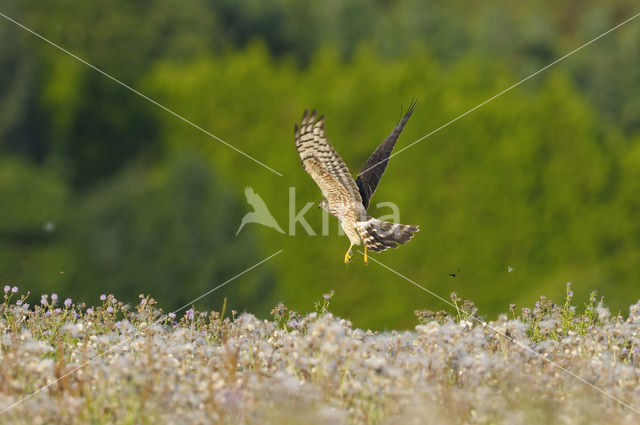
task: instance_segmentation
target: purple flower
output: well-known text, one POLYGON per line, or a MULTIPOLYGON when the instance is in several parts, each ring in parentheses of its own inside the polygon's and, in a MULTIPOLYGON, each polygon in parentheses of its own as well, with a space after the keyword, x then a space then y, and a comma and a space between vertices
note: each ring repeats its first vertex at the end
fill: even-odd
POLYGON ((93 314, 93 309, 90 307, 86 309, 86 313, 89 314, 93 314))
POLYGON ((57 314, 61 313, 62 310, 60 308, 56 308, 54 311, 55 314, 57 314))
POLYGON ((121 322, 119 321, 115 323, 115 326, 118 328, 122 327, 121 326, 121 322))
POLYGON ((569 298, 572 298, 573 296, 573 291, 568 291, 568 294, 567 294, 569 298))
POLYGON ((5 285, 4 288, 4 292, 7 293, 11 290, 11 287, 9 285, 5 285))
POLYGON ((185 313, 186 317, 191 320, 193 320, 194 316, 194 310, 192 309, 188 309, 185 313))
POLYGON ((640 348, 636 347, 634 349, 634 354, 636 355, 640 354, 640 348))
POLYGON ((58 297, 59 296, 55 293, 52 293, 51 296, 52 301, 55 303, 57 301, 58 297))
POLYGON ((19 287, 16 286, 12 287, 11 291, 12 293, 16 293, 18 292, 18 288, 19 287))
POLYGON ((566 284, 568 288, 571 286, 571 282, 567 282, 567 284, 566 284))
POLYGON ((23 302, 20 298, 19 300, 16 301, 16 305, 19 306, 21 306, 23 302))
POLYGON ((168 314, 168 316, 171 320, 175 319, 176 316, 175 313, 172 312, 168 314))
POLYGON ((329 300, 331 298, 330 294, 324 294, 323 297, 325 300, 329 300))
POLYGON ((295 328, 296 327, 298 323, 296 319, 292 319, 289 323, 289 327, 295 328))
POLYGON ((47 317, 51 316, 51 311, 47 311, 45 314, 47 317))
POLYGON ((72 300, 69 298, 67 298, 64 302, 65 307, 70 307, 72 303, 72 300))
POLYGON ((140 302, 141 305, 144 305, 146 303, 146 299, 144 298, 142 298, 140 302))
POLYGON ((47 306, 48 305, 48 301, 44 298, 41 298, 41 301, 40 301, 43 306, 47 306))
POLYGON ((107 297, 106 296, 105 294, 101 294, 99 298, 100 298, 101 301, 105 301, 107 297))
POLYGON ((113 308, 112 306, 108 306, 106 310, 108 313, 112 313, 113 312, 113 308))

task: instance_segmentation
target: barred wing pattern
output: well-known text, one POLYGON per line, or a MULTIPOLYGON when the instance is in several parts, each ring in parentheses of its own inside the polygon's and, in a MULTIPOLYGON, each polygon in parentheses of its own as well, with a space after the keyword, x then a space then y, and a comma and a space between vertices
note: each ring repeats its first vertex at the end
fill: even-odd
POLYGON ((351 196, 341 183, 337 181, 316 158, 311 157, 303 162, 305 170, 309 173, 318 186, 330 205, 345 205, 351 201, 351 196))
POLYGON ((416 105, 416 101, 412 101, 407 111, 404 116, 388 136, 378 147, 366 162, 356 180, 363 203, 364 209, 368 208, 370 199, 377 188, 381 178, 385 171, 389 161, 389 158, 394 146, 402 131, 404 126, 412 114, 416 105))
POLYGON ((295 134, 296 146, 305 169, 319 186, 323 194, 329 203, 350 201, 362 203, 362 199, 358 188, 346 165, 332 146, 326 136, 324 128, 324 115, 315 121, 316 113, 315 109, 310 115, 305 110, 300 127, 295 124, 295 134))
POLYGON ((409 110, 391 133, 376 150, 368 161, 356 184, 345 163, 336 152, 326 137, 324 127, 324 115, 317 120, 315 110, 310 114, 305 110, 300 127, 294 126, 296 146, 305 170, 313 179, 322 191, 328 205, 323 202, 320 206, 338 218, 351 244, 345 256, 345 263, 348 263, 352 255, 351 248, 355 245, 365 244, 364 260, 367 264, 367 249, 378 252, 404 244, 410 240, 420 227, 386 222, 367 216, 366 211, 371 196, 375 190, 385 169, 392 149, 404 125, 410 116, 415 105, 412 103, 409 110))

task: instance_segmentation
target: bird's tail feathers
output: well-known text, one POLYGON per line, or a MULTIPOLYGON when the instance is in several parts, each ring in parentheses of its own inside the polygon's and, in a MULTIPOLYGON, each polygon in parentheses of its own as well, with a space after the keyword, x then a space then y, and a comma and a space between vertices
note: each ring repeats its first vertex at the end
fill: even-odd
POLYGON ((392 223, 373 218, 369 218, 365 221, 357 222, 356 226, 361 238, 367 249, 376 252, 384 251, 389 248, 395 248, 400 244, 405 244, 413 237, 415 232, 419 231, 419 226, 415 225, 408 225, 392 223))

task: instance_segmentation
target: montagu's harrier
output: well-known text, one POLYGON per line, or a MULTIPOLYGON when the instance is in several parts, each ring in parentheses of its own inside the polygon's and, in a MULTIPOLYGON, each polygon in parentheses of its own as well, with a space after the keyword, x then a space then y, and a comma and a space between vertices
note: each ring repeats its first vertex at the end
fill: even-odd
POLYGON ((351 243, 344 259, 346 264, 352 257, 351 247, 364 243, 364 260, 367 264, 367 250, 378 252, 391 248, 396 248, 398 244, 404 244, 411 239, 418 230, 419 226, 398 224, 382 221, 368 216, 366 212, 371 198, 377 187, 389 161, 389 157, 404 126, 413 112, 416 103, 412 103, 404 116, 389 135, 378 147, 365 164, 361 172, 354 181, 345 163, 336 152, 325 135, 324 122, 324 115, 317 119, 315 110, 309 114, 305 110, 300 126, 295 125, 295 142, 304 168, 320 188, 324 197, 319 206, 338 218, 351 243))

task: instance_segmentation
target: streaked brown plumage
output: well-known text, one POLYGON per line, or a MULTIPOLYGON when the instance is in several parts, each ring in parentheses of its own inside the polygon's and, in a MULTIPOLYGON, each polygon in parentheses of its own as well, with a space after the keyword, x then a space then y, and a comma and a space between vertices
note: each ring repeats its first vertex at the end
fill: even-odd
POLYGON ((414 110, 415 104, 413 101, 407 112, 390 134, 378 147, 368 160, 355 181, 349 172, 348 168, 327 139, 324 127, 324 115, 317 119, 315 110, 309 114, 305 110, 300 126, 295 125, 295 142, 304 168, 320 188, 325 198, 319 206, 338 218, 351 244, 345 256, 345 263, 351 259, 351 247, 364 241, 366 264, 367 260, 366 253, 368 249, 377 252, 396 247, 409 241, 420 227, 386 222, 368 216, 366 212, 371 197, 375 191, 385 170, 394 146, 404 126, 414 110))

